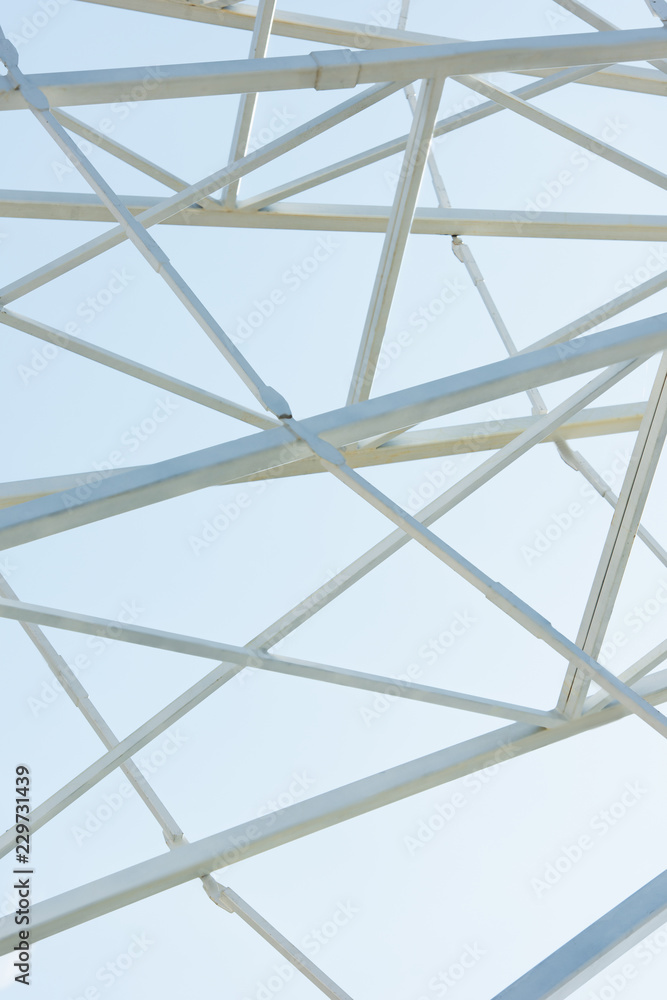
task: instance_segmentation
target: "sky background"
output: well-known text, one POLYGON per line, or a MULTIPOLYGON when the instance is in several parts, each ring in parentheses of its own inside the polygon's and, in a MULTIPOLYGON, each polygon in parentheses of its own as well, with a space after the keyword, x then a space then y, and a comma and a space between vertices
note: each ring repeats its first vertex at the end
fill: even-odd
MULTIPOLYGON (((413 797, 233 866, 220 876, 357 1000, 487 999, 664 869, 664 742, 640 720, 631 718, 413 797), (544 876, 583 835, 592 846, 548 889, 544 876), (452 984, 464 953, 470 967, 452 984)), ((392 530, 384 518, 330 476, 317 475, 251 485, 210 488, 15 548, 0 556, 0 568, 21 600, 242 645, 392 530), (222 507, 234 514, 225 530, 203 535, 222 507)), ((274 809, 497 728, 503 721, 284 676, 253 673, 222 688, 134 758, 192 841, 274 809)), ((214 229, 166 225, 150 232, 264 379, 284 394, 298 418, 340 407, 345 400, 382 243, 381 234, 214 229), (289 279, 324 238, 330 254, 305 282, 289 279), (248 316, 277 289, 285 300, 247 337, 248 316)), ((417 665, 419 682, 548 709, 556 703, 566 663, 413 542, 276 646, 273 652, 395 677, 417 665), (456 619, 467 627, 454 643, 447 638, 456 619)), ((252 433, 254 428, 75 356, 0 325, 3 481, 152 463, 252 433), (167 417, 141 440, 134 430, 158 408, 167 417)), ((126 1000, 140 996, 218 996, 230 1000, 308 1000, 322 995, 239 919, 214 907, 196 880, 36 944, 31 1000, 126 1000), (121 976, 109 971, 137 937, 143 949, 121 976)), ((611 510, 546 443, 535 448, 435 524, 436 533, 513 591, 574 639, 611 518, 611 510), (574 502, 584 511, 540 557, 530 556, 536 540, 574 502)), ((12 304, 9 308, 60 329, 74 321, 78 336, 250 406, 253 397, 138 252, 125 243, 12 304), (126 284, 92 319, 85 303, 107 289, 116 271, 126 284)), ((453 207, 523 211, 567 169, 574 177, 546 210, 667 215, 667 193, 603 160, 582 161, 572 144, 506 111, 443 137, 433 145, 453 207)), ((466 237, 516 344, 525 347, 667 265, 667 244, 466 237)), ((17 0, 2 18, 26 73, 246 58, 251 33, 69 1, 30 36, 39 4, 17 0)), ((446 235, 410 237, 384 342, 409 331, 412 342, 378 373, 374 396, 502 359, 505 351, 446 235), (414 318, 446 289, 457 291, 442 313, 421 325, 414 318)), ((2 830, 12 823, 14 766, 30 764, 36 805, 100 756, 102 745, 16 622, 0 619, 6 694, 0 707, 2 830)), ((116 771, 34 835, 35 902, 164 852, 162 831, 136 794, 123 797, 124 776, 116 771), (120 797, 123 803, 91 833, 91 815, 120 797)), ((45 628, 67 663, 86 658, 79 679, 120 739, 215 666, 201 659, 45 628)), ((238 96, 66 109, 93 126, 110 117, 113 137, 191 183, 227 162, 238 96)), ((661 97, 572 84, 535 103, 598 137, 613 122, 618 148, 661 169, 665 152, 661 97)), ((470 40, 592 31, 547 0, 467 4, 412 0, 408 29, 470 40)), ((241 180, 241 199, 407 132, 412 118, 401 92, 241 180)), ((609 629, 626 637, 605 662, 616 674, 665 638, 667 570, 639 543, 634 547, 609 629)), ((28 111, 2 114, 2 189, 84 193, 86 185, 28 111)), ((3 285, 109 228, 107 224, 2 218, 0 256, 3 285)), ((664 995, 667 935, 662 932, 572 995, 578 1000, 656 1000, 664 995)), ((369 469, 366 477, 404 506, 441 475, 447 488, 486 458, 486 453, 369 469)), ((396 156, 297 196, 299 202, 389 206, 401 161, 396 156)), ((296 91, 260 94, 252 133, 261 144, 337 103, 350 93, 296 91)), ((618 493, 634 439, 633 433, 573 442, 618 493)), ((95 148, 91 159, 120 195, 167 195, 160 184, 95 148)), ((377 24, 389 4, 339 0, 335 8, 294 0, 297 11, 377 24)), ((527 415, 531 406, 523 394, 447 416, 442 425, 527 415)), ((654 358, 593 404, 645 401, 658 365, 654 358)), ((645 512, 644 525, 663 542, 667 462, 661 460, 645 512)), ((595 5, 622 27, 657 26, 642 0, 595 5)), ((667 310, 667 290, 600 326, 601 330, 667 310)), ((456 112, 470 92, 447 80, 438 118, 456 112)), ((324 45, 272 37, 269 55, 303 54, 324 45)), ((550 408, 593 376, 544 387, 550 408)), ((11 856, 3 860, 0 910, 11 913, 11 856)), ((5 959, 0 984, 8 998, 21 995, 5 959)), ((492 82, 514 89, 529 78, 494 73, 492 82)), ((438 204, 427 178, 419 206, 438 204)))

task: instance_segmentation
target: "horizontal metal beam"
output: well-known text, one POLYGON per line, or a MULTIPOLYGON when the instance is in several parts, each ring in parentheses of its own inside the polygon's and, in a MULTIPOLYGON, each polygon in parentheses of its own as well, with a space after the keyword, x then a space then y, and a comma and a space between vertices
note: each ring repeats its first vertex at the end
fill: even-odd
MULTIPOLYGON (((539 421, 539 414, 445 427, 406 432, 377 447, 351 448, 345 451, 346 462, 353 468, 497 450, 508 444, 539 421)), ((638 429, 646 404, 642 402, 584 409, 541 441, 552 442, 558 438, 576 439, 632 432, 638 429)), ((308 471, 316 471, 314 462, 309 462, 308 471)), ((285 472, 295 473, 296 468, 284 467, 285 472)), ((0 505, 3 490, 0 485, 0 505)))
MULTIPOLYGON (((555 0, 555 2, 591 25, 600 31, 619 30, 617 25, 593 11, 577 0, 555 0)), ((663 74, 667 73, 667 63, 661 59, 650 63, 663 74)))
MULTIPOLYGON (((338 448, 365 439, 410 427, 439 416, 515 393, 637 357, 647 357, 667 347, 667 313, 548 348, 515 356, 495 363, 336 410, 302 422, 302 428, 338 448)), ((234 481, 244 476, 311 457, 311 448, 303 441, 297 441, 287 427, 264 431, 146 467, 125 470, 85 488, 82 496, 66 492, 54 494, 0 511, 0 550, 209 486, 234 481)))
MULTIPOLYGON (((457 38, 439 36, 386 27, 374 24, 329 18, 279 10, 274 19, 271 34, 330 45, 337 45, 369 50, 462 41, 457 38)), ((191 3, 184 0, 85 0, 87 2, 245 30, 253 31, 257 7, 243 3, 235 4, 233 10, 216 8, 209 4, 191 3)), ((600 72, 580 82, 592 85, 667 95, 667 81, 659 74, 638 67, 617 66, 600 72)))
MULTIPOLYGON (((74 889, 33 906, 31 914, 31 941, 36 941, 198 877, 247 859, 281 845, 482 769, 609 723, 627 715, 627 710, 614 703, 604 710, 584 716, 571 723, 548 730, 517 723, 364 778, 224 831, 74 889)), ((636 691, 653 705, 667 701, 667 672, 662 671, 639 682, 636 691)), ((11 952, 15 943, 15 925, 8 921, 0 929, 0 955, 11 952)))
MULTIPOLYGON (((363 23, 277 9, 272 27, 273 35, 348 47, 367 49, 400 47, 410 45, 435 44, 459 40, 436 35, 404 31, 363 23)), ((88 0, 86 2, 189 20, 197 22, 249 31, 253 31, 257 9, 255 5, 244 3, 234 4, 234 9, 215 7, 211 4, 191 3, 184 0, 88 0)))
MULTIPOLYGON (((343 451, 350 467, 356 468, 498 450, 507 445, 539 420, 539 416, 526 416, 408 432, 379 446, 353 446, 343 451)), ((633 432, 638 429, 646 404, 642 402, 586 409, 541 440, 552 443, 556 438, 574 439, 633 432)), ((62 491, 75 490, 85 484, 130 470, 124 469, 93 471, 0 484, 0 509, 62 491)), ((324 473, 322 465, 315 457, 238 478, 235 482, 257 481, 289 476, 324 473)))
MULTIPOLYGON (((329 90, 381 82, 411 82, 415 79, 520 70, 562 68, 665 57, 667 53, 667 40, 662 30, 650 28, 597 33, 450 43, 368 51, 326 50, 305 55, 206 63, 31 74, 27 81, 42 91, 51 106, 56 107, 301 89, 329 90)), ((25 105, 21 96, 4 77, 0 77, 0 110, 23 109, 25 105)))
POLYGON ((563 1000, 638 942, 667 921, 667 872, 666 870, 573 938, 525 975, 495 996, 495 1000, 563 1000))
MULTIPOLYGON (((646 241, 667 242, 667 216, 597 213, 578 213, 542 212, 535 218, 518 210, 436 209, 416 209, 411 232, 424 235, 457 235, 646 241)), ((385 233, 389 217, 389 207, 380 206, 284 202, 259 211, 241 208, 231 211, 192 207, 179 210, 161 224, 216 227, 385 233)), ((105 222, 113 221, 110 213, 94 195, 47 192, 10 191, 0 191, 0 217, 6 217, 105 222)), ((154 209, 163 203, 161 199, 147 196, 118 196, 123 204, 136 216, 154 209)))

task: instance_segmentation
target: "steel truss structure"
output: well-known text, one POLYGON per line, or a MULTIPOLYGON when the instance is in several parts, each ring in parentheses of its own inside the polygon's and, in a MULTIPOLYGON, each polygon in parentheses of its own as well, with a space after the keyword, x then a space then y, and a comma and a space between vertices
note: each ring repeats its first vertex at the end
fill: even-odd
MULTIPOLYGON (((149 67, 24 75, 15 46, 1 37, 0 110, 28 110, 87 182, 89 195, 7 190, 0 195, 0 215, 22 218, 111 221, 113 228, 0 289, 1 324, 251 425, 253 434, 155 464, 96 473, 96 489, 82 498, 75 492, 82 475, 67 474, 0 486, 0 546, 3 550, 213 485, 328 473, 386 517, 393 529, 379 542, 242 647, 23 602, 4 579, 0 582, 0 615, 18 622, 106 748, 103 755, 32 811, 32 829, 36 831, 119 767, 161 827, 170 851, 36 905, 31 934, 35 941, 198 877, 214 904, 238 915, 328 997, 343 1000, 350 996, 213 872, 340 822, 478 770, 492 758, 516 757, 633 715, 667 738, 667 717, 656 707, 667 701, 666 640, 617 676, 597 660, 635 538, 667 567, 667 549, 640 523, 667 431, 667 313, 592 333, 596 327, 667 287, 667 272, 659 273, 519 352, 464 236, 646 241, 667 239, 667 217, 543 212, 533 220, 509 211, 452 208, 430 140, 503 111, 520 116, 664 190, 666 174, 538 108, 531 100, 561 87, 601 87, 667 96, 667 4, 658 0, 650 5, 664 26, 623 31, 576 0, 557 1, 596 30, 572 35, 470 42, 409 32, 406 0, 396 29, 277 11, 274 0, 222 4, 174 0, 87 0, 94 3, 250 32, 248 60, 160 67, 141 101, 240 94, 228 164, 192 185, 79 120, 70 109, 124 99, 146 79, 149 67), (362 779, 191 844, 131 757, 247 667, 411 699, 501 719, 510 725, 362 779), (151 226, 173 225, 374 232, 385 235, 345 407, 298 421, 280 391, 266 384, 150 234, 151 226), (422 546, 563 659, 563 685, 559 702, 550 711, 270 653, 271 648, 412 540, 422 546), (541 442, 554 442, 561 457, 605 499, 614 512, 575 642, 524 601, 430 530, 437 520, 541 442), (254 409, 14 312, 11 303, 126 240, 131 242, 190 314, 257 400, 254 409), (372 398, 373 382, 409 234, 451 235, 453 252, 467 271, 507 352, 507 359, 372 398), (207 675, 120 741, 92 703, 82 683, 42 631, 47 626, 202 657, 216 663, 207 675), (245 200, 239 194, 245 176, 402 90, 413 112, 410 133, 245 200), (489 452, 482 463, 413 516, 371 483, 359 469, 469 451, 489 452), (277 90, 344 90, 335 107, 251 152, 248 147, 257 94, 277 90), (391 206, 298 203, 291 198, 399 152, 403 163, 391 206), (635 431, 633 454, 618 496, 570 442, 575 438, 635 431), (76 143, 78 135, 174 191, 166 198, 119 197, 76 143), (481 440, 475 423, 419 428, 422 423, 516 393, 527 393, 533 414, 503 420, 481 440), (655 355, 662 355, 650 397, 635 404, 593 405, 605 392, 655 355), (451 77, 485 98, 472 109, 437 119, 443 87, 451 77), (271 34, 329 46, 305 56, 267 57, 271 34), (539 388, 587 372, 592 378, 550 411, 539 388), (483 73, 517 73, 519 86, 511 92, 488 82, 483 73), (421 184, 432 183, 439 208, 419 208, 421 184)), ((662 874, 499 995, 504 1000, 563 998, 667 918, 667 874, 662 874)), ((0 954, 12 951, 14 928, 0 932, 0 954)), ((0 837, 1 854, 10 852, 15 828, 0 837)))

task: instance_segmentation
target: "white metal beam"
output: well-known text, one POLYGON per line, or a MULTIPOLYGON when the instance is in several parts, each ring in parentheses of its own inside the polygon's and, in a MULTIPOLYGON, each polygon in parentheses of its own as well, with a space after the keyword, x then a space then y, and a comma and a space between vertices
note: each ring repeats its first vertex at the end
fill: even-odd
POLYGON ((530 345, 519 353, 541 348, 570 340, 604 322, 667 287, 667 270, 654 276, 640 283, 608 302, 596 308, 530 345))
MULTIPOLYGON (((62 111, 54 109, 53 114, 57 121, 69 131, 76 134, 157 181, 167 187, 177 191, 183 190, 189 186, 187 182, 144 157, 131 150, 97 129, 62 111)), ((211 207, 216 207, 213 199, 202 199, 203 203, 211 207)))
MULTIPOLYGON (((65 692, 81 713, 105 747, 109 749, 117 745, 118 739, 101 714, 90 699, 84 686, 39 627, 32 623, 22 622, 21 626, 65 692)), ((160 800, 139 768, 133 761, 128 759, 119 766, 151 813, 161 824, 167 844, 179 842, 183 835, 183 831, 166 807, 160 800)), ((0 573, 0 595, 6 599, 17 600, 17 595, 0 573)))
MULTIPOLYGON (((600 31, 619 30, 617 26, 606 18, 593 11, 578 0, 555 0, 555 2, 600 31)), ((667 73, 667 62, 660 60, 650 60, 650 63, 662 73, 667 73)))
MULTIPOLYGON (((245 93, 241 94, 231 146, 231 152, 228 164, 230 166, 245 155, 257 101, 257 93, 245 93)), ((260 59, 266 56, 275 10, 276 0, 259 0, 251 42, 249 59, 260 59)), ((240 179, 239 177, 225 189, 221 198, 227 208, 235 208, 240 179)))
MULTIPOLYGON (((145 227, 167 222, 171 225, 314 231, 385 233, 390 210, 383 206, 284 202, 261 211, 239 208, 233 211, 213 210, 186 206, 224 184, 224 171, 222 178, 209 184, 195 185, 183 199, 179 194, 165 201, 149 196, 118 196, 123 203, 145 227)), ((667 242, 667 217, 658 215, 544 212, 534 219, 522 211, 506 210, 416 208, 411 232, 424 235, 459 235, 520 238, 611 240, 651 242, 667 242)), ((0 190, 0 217, 107 222, 113 221, 110 214, 94 195, 0 190)), ((89 241, 80 248, 0 289, 0 299, 5 305, 121 242, 125 237, 117 227, 108 233, 89 241)))
POLYGON ((349 405, 369 398, 378 358, 388 319, 409 234, 412 226, 418 195, 427 161, 433 128, 437 114, 443 86, 443 80, 423 80, 403 160, 365 321, 347 399, 349 405))
MULTIPOLYGON (((417 79, 535 69, 558 69, 664 57, 667 52, 665 34, 660 27, 609 32, 440 44, 370 51, 324 50, 304 56, 273 57, 261 60, 233 60, 225 62, 32 74, 27 78, 30 84, 43 92, 50 105, 56 107, 120 102, 139 99, 133 93, 141 93, 141 101, 212 95, 299 89, 336 89, 381 82, 409 83, 417 79)), ((21 98, 4 78, 0 78, 0 111, 23 108, 21 98)))
MULTIPOLYGON (((495 451, 508 445, 526 431, 535 428, 539 417, 533 416, 505 418, 490 423, 482 422, 401 433, 399 437, 390 437, 381 446, 361 445, 342 450, 349 465, 356 468, 433 458, 495 451)), ((645 402, 584 409, 538 442, 553 442, 556 438, 575 439, 634 432, 638 429, 645 409, 645 402)), ((58 492, 75 490, 85 484, 126 471, 126 467, 112 470, 89 471, 53 477, 46 477, 0 484, 0 509, 58 492)), ((323 473, 322 465, 314 458, 306 459, 238 478, 235 483, 323 473)))
MULTIPOLYGON (((490 424, 483 422, 404 433, 379 446, 352 446, 344 451, 348 464, 354 468, 440 457, 492 451, 505 447, 526 431, 535 427, 539 416, 503 418, 490 424)), ((633 432, 639 428, 645 407, 643 402, 585 409, 540 441, 551 442, 557 438, 574 439, 633 432)), ((0 484, 0 509, 58 492, 74 491, 83 485, 126 471, 126 467, 112 470, 93 471, 0 484)), ((321 465, 314 457, 239 478, 234 482, 260 481, 288 476, 324 473, 321 465)))
MULTIPOLYGON (((214 660, 223 658, 225 662, 111 750, 103 759, 85 772, 86 778, 76 779, 80 795, 88 788, 89 773, 95 776, 94 784, 175 721, 228 680, 229 664, 244 666, 370 691, 506 719, 515 719, 545 726, 557 725, 562 719, 553 712, 536 710, 492 699, 460 693, 383 676, 291 658, 275 656, 254 647, 240 647, 225 643, 213 641, 27 603, 17 600, 0 597, 0 617, 97 636, 214 660)), ((59 808, 64 808, 72 799, 66 796, 59 808)))
POLYGON ((331 1000, 352 1000, 352 998, 335 983, 306 956, 232 889, 224 888, 222 892, 225 903, 239 916, 308 979, 312 982, 331 1000))
MULTIPOLYGON (((272 31, 274 35, 363 49, 386 48, 460 41, 461 39, 398 30, 374 24, 346 21, 277 10, 272 31)), ((86 0, 86 2, 99 4, 252 31, 254 26, 257 8, 244 3, 234 4, 234 11, 215 8, 208 4, 195 4, 177 0, 86 0)), ((599 71, 580 82, 591 85, 667 96, 667 82, 662 75, 640 68, 622 65, 599 71)), ((536 70, 532 75, 542 75, 542 71, 536 70)))
POLYGON ((139 363, 19 314, 0 308, 0 323, 68 351, 96 362, 210 408, 263 429, 279 426, 278 421, 267 415, 249 408, 139 363))
POLYGON ((638 942, 663 925, 667 919, 667 870, 659 875, 596 921, 511 985, 496 995, 495 1000, 563 1000, 638 942))
MULTIPOLYGON (((542 728, 555 728, 565 723, 564 718, 555 712, 529 708, 500 701, 462 694, 400 680, 299 661, 290 661, 265 655, 260 661, 252 660, 253 666, 268 670, 396 697, 484 715, 495 718, 517 721, 542 728)), ((41 804, 31 810, 31 832, 36 832, 163 732, 234 677, 243 668, 243 664, 224 662, 122 740, 115 742, 104 755, 73 778, 41 804)), ((12 826, 0 838, 0 857, 5 856, 15 845, 15 832, 12 826)), ((50 624, 47 615, 36 616, 31 610, 18 609, 22 621, 50 624)), ((67 627, 77 631, 86 631, 73 616, 66 618, 59 612, 60 627, 67 627)), ((144 645, 156 645, 160 634, 144 630, 144 645)), ((133 641, 122 635, 113 635, 121 641, 133 641)), ((111 631, 118 628, 117 623, 107 623, 111 631)), ((0 614, 4 615, 6 608, 4 601, 0 614)), ((251 653, 246 652, 246 660, 251 661, 251 653)))

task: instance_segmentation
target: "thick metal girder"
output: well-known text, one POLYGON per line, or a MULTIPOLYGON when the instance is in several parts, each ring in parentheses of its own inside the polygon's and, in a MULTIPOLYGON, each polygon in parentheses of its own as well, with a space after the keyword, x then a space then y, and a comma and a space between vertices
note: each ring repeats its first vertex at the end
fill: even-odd
MULTIPOLYGON (((292 38, 363 49, 387 48, 461 41, 457 39, 390 28, 382 25, 348 21, 277 10, 272 29, 273 34, 292 38)), ((235 4, 233 9, 222 9, 203 4, 188 3, 183 0, 85 0, 92 3, 252 31, 258 7, 247 4, 235 4)), ((599 86, 631 90, 647 93, 667 94, 667 83, 659 74, 637 67, 617 66, 605 71, 599 71, 581 82, 599 86)))
MULTIPOLYGON (((654 242, 667 241, 667 217, 628 214, 544 212, 534 219, 517 210, 443 209, 417 208, 410 232, 425 235, 464 235, 473 236, 645 241, 654 242)), ((232 211, 182 207, 163 209, 165 202, 149 196, 120 196, 122 202, 145 226, 167 222, 171 225, 267 229, 290 229, 339 232, 386 232, 390 211, 385 207, 285 202, 260 211, 240 207, 232 211)), ((112 218, 107 209, 92 195, 43 192, 0 191, 0 217, 60 219, 78 221, 110 222, 112 218)), ((114 231, 114 235, 105 235, 85 245, 80 263, 123 241, 123 235, 114 231)), ((44 283, 41 279, 34 282, 22 279, 0 290, 0 301, 7 303, 44 283)), ((69 267, 54 270, 46 280, 64 273, 69 267)), ((196 199, 200 189, 194 188, 188 196, 196 199)), ((214 190, 224 184, 224 180, 208 189, 214 190)))
MULTIPOLYGON (((634 358, 648 356, 667 347, 667 314, 584 337, 567 344, 527 353, 440 380, 365 401, 303 422, 304 429, 337 447, 408 427, 441 415, 537 386, 634 358)), ((245 475, 309 457, 312 452, 304 442, 296 441, 286 427, 256 433, 241 439, 145 467, 136 468, 99 481, 85 491, 85 500, 66 492, 43 497, 0 512, 0 550, 211 485, 234 481, 245 475)))
MULTIPOLYGON (((517 723, 388 769, 193 843, 184 845, 170 854, 159 856, 37 904, 32 909, 31 940, 39 940, 197 877, 250 858, 273 848, 474 772, 620 719, 628 712, 614 703, 601 711, 590 713, 565 725, 546 730, 517 723)), ((639 682, 637 692, 653 705, 667 701, 667 672, 662 671, 639 682)), ((15 941, 12 926, 0 932, 0 955, 10 952, 15 941)))
POLYGON ((494 1000, 563 1000, 617 958, 623 955, 634 945, 667 921, 667 871, 664 871, 577 935, 530 971, 496 996, 494 1000))
MULTIPOLYGON (((650 28, 580 35, 544 36, 476 42, 463 42, 364 52, 348 50, 316 52, 306 56, 273 57, 260 60, 232 60, 222 63, 191 64, 34 74, 28 77, 29 83, 43 92, 50 105, 58 107, 140 100, 161 100, 187 97, 297 89, 336 89, 380 82, 411 82, 416 79, 532 69, 551 69, 666 57, 667 41, 663 30, 650 28)), ((21 97, 4 78, 0 77, 0 110, 14 110, 25 107, 21 97)))
MULTIPOLYGON (((576 0, 555 0, 555 2, 594 27, 599 31, 619 30, 617 26, 604 17, 597 14, 589 8, 576 0)), ((663 74, 667 73, 667 62, 660 60, 651 60, 650 64, 654 66, 663 74)))
MULTIPOLYGON (((497 450, 508 445, 526 431, 537 427, 539 416, 526 416, 405 433, 379 446, 353 446, 343 451, 350 467, 357 468, 448 456, 458 456, 497 450)), ((638 429, 645 409, 645 403, 635 403, 585 409, 540 440, 551 443, 557 437, 569 440, 633 432, 638 429)), ((84 485, 126 470, 125 469, 94 471, 0 484, 0 509, 58 492, 75 490, 84 485)), ((243 477, 234 482, 256 481, 299 475, 323 474, 324 469, 314 457, 243 477)))

